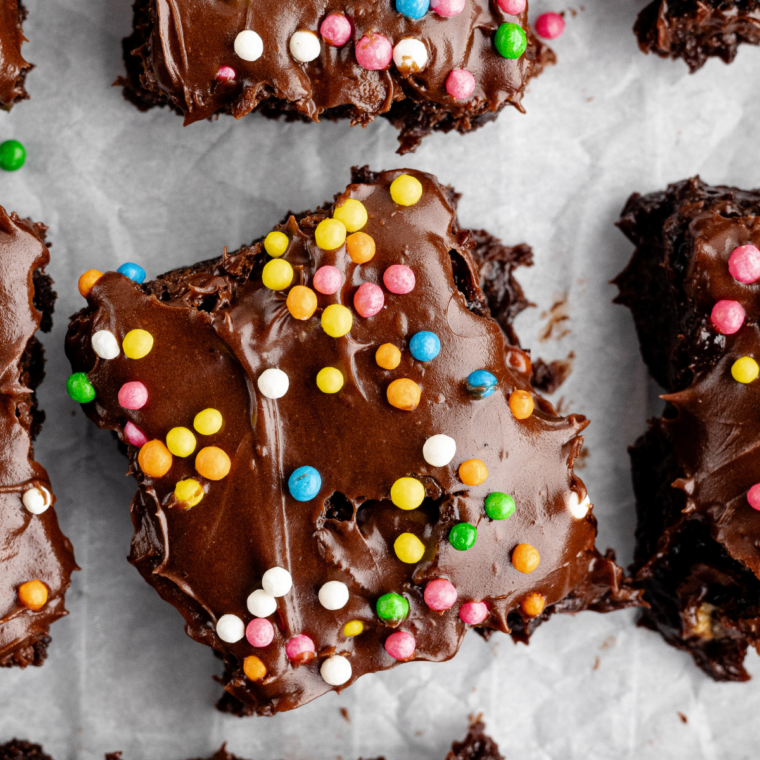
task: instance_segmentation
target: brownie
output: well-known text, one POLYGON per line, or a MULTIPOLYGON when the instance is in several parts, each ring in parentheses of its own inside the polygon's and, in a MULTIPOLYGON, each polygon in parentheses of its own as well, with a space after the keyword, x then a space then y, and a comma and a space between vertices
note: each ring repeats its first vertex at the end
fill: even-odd
POLYGON ((457 131, 464 134, 490 121, 507 105, 523 110, 521 102, 527 82, 556 60, 552 51, 530 31, 527 8, 516 16, 503 13, 497 2, 465 4, 465 0, 441 0, 417 20, 395 10, 403 4, 428 7, 424 0, 406 0, 384 4, 351 0, 328 11, 324 5, 269 3, 259 8, 253 20, 246 4, 214 3, 183 0, 168 5, 152 0, 135 0, 133 33, 122 42, 127 75, 119 80, 126 98, 143 110, 164 105, 183 115, 185 126, 223 112, 240 118, 253 111, 290 120, 350 119, 352 125, 366 126, 378 116, 386 117, 399 131, 400 154, 415 150, 422 138, 434 131, 457 131), (392 45, 422 39, 424 52, 419 58, 397 54, 401 67, 391 61, 367 62, 361 55, 365 38, 385 48, 388 57, 392 45), (446 82, 452 70, 467 69, 474 78, 470 95, 454 91, 459 100, 449 94, 446 82), (236 53, 239 33, 256 34, 260 40, 259 59, 246 60, 236 53), (506 23, 516 39, 510 58, 501 57, 494 42, 497 30, 506 23), (347 41, 338 47, 327 40, 341 41, 322 26, 328 16, 338 15, 347 29, 347 41), (316 58, 298 61, 290 51, 293 34, 304 35, 316 58), (356 47, 364 64, 382 66, 379 70, 366 68, 357 60, 356 47))
POLYGON ((665 192, 630 196, 618 225, 637 248, 629 265, 616 281, 620 291, 617 301, 631 308, 645 361, 654 379, 666 390, 663 416, 650 421, 648 431, 632 446, 631 455, 638 518, 633 573, 650 606, 642 612, 642 624, 661 633, 670 644, 690 652, 699 666, 716 680, 745 680, 749 677, 742 664, 747 648, 760 646, 760 513, 749 503, 749 489, 760 480, 760 459, 754 453, 760 439, 760 384, 748 375, 734 380, 735 362, 744 356, 757 358, 760 345, 760 285, 738 281, 729 270, 742 255, 754 255, 752 243, 760 244, 760 192, 712 186, 694 178, 669 186, 665 192), (741 317, 733 325, 725 321, 726 310, 741 317))
POLYGON ((45 417, 38 407, 35 390, 44 377, 44 353, 35 335, 39 328, 50 330, 55 296, 50 278, 44 272, 50 256, 44 241, 47 227, 6 213, 0 206, 0 304, 4 316, 0 328, 0 667, 40 665, 46 656, 50 623, 65 615, 64 598, 75 564, 70 542, 60 531, 53 505, 55 501, 46 470, 34 460, 33 440, 45 417))
POLYGON ((719 57, 726 63, 733 62, 740 43, 760 44, 760 0, 653 0, 639 15, 634 28, 641 49, 645 52, 652 52, 664 58, 683 58, 692 74, 703 66, 709 57, 719 57))
POLYGON ((531 386, 531 362, 514 337, 512 318, 526 303, 512 270, 532 257, 528 246, 506 247, 487 234, 458 228, 455 193, 428 174, 409 170, 379 173, 356 169, 351 186, 315 212, 288 216, 264 241, 141 284, 118 272, 103 273, 87 293, 87 306, 71 319, 66 348, 77 380, 93 390, 82 408, 100 427, 117 431, 140 487, 131 508, 135 530, 130 559, 148 582, 184 615, 189 636, 214 648, 225 663, 223 711, 268 714, 295 708, 366 673, 385 670, 409 659, 440 661, 453 657, 470 625, 505 632, 522 641, 555 611, 603 610, 638 604, 639 593, 623 585, 621 569, 595 549, 596 525, 583 482, 571 471, 587 422, 581 415, 560 416, 531 386), (338 385, 322 392, 318 375, 326 368, 338 385), (485 512, 484 499, 494 491, 504 510, 485 512), (197 414, 214 409, 218 422, 209 428, 197 414), (432 436, 447 452, 422 452, 432 436), (487 388, 470 374, 481 369, 491 374, 487 388), (270 280, 277 267, 288 272, 289 283, 270 280), (395 364, 375 353, 395 345, 395 364), (422 196, 393 196, 404 183, 422 196), (326 288, 324 277, 332 271, 343 285, 326 288), (363 258, 359 242, 372 243, 373 258, 363 258), (362 293, 370 293, 376 310, 369 314, 362 293), (344 218, 353 234, 343 243, 347 229, 332 216, 344 218), (341 239, 327 240, 328 228, 341 239))
POLYGON ((27 73, 33 67, 23 57, 21 53, 21 47, 25 39, 23 34, 22 25, 27 15, 27 11, 20 0, 0 0, 0 109, 10 110, 15 103, 29 97, 24 85, 27 73))

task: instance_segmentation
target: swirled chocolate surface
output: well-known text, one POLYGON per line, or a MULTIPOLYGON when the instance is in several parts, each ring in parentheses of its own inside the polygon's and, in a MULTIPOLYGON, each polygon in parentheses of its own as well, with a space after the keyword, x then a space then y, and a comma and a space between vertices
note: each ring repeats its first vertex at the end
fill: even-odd
MULTIPOLYGON (((140 469, 137 446, 128 445, 131 469, 141 486, 131 508, 135 530, 131 558, 145 578, 186 617, 188 635, 216 649, 226 659, 226 691, 237 701, 227 709, 266 714, 294 708, 333 688, 320 675, 320 666, 334 653, 349 660, 354 679, 398 664, 383 648, 393 631, 409 632, 417 642, 413 659, 440 661, 454 656, 468 627, 457 615, 463 603, 482 600, 489 608, 482 627, 510 632, 522 639, 554 610, 607 609, 636 603, 636 595, 619 588, 620 570, 594 548, 596 526, 591 511, 577 518, 570 510, 586 497, 586 487, 572 472, 587 421, 579 415, 561 416, 535 393, 535 412, 526 419, 515 419, 507 400, 517 388, 531 394, 531 361, 489 315, 472 254, 477 242, 486 269, 493 273, 492 302, 506 316, 519 309, 521 294, 493 238, 457 228, 454 194, 427 174, 408 171, 422 183, 423 195, 413 207, 394 204, 388 186, 403 172, 363 173, 331 204, 278 226, 291 240, 284 258, 295 268, 295 283, 312 286, 315 270, 328 264, 339 269, 343 284, 333 296, 318 294, 317 313, 305 322, 291 317, 285 295, 262 286, 262 268, 267 258, 260 243, 140 285, 115 272, 104 273, 89 293, 87 307, 72 319, 66 346, 74 371, 86 372, 97 396, 83 409, 101 427, 114 430, 126 444, 125 425, 132 423, 150 440, 162 440, 176 425, 192 429, 195 414, 209 407, 221 412, 224 424, 215 435, 198 435, 197 448, 215 445, 230 455, 231 471, 220 481, 205 481, 195 469, 195 455, 175 458, 163 477, 149 477, 140 469), (233 614, 248 624, 247 596, 261 586, 263 573, 276 566, 292 574, 293 590, 277 600, 274 641, 266 647, 221 641, 214 627, 222 615, 233 614), (369 215, 363 230, 376 241, 376 254, 368 263, 354 264, 344 246, 327 252, 315 244, 315 227, 348 197, 362 202, 369 215), (367 320, 353 310, 353 297, 361 282, 383 285, 382 273, 394 263, 411 267, 417 280, 413 292, 401 296, 385 290, 385 308, 367 320), (99 358, 90 344, 95 331, 109 331, 120 341, 134 328, 150 332, 155 343, 144 358, 99 358), (390 487, 400 477, 415 477, 424 484, 426 497, 420 508, 404 511, 390 502, 390 487), (389 383, 397 378, 410 378, 421 386, 421 402, 412 412, 394 408, 385 397, 389 383), (287 484, 291 473, 308 464, 321 474, 319 494, 304 503, 292 498, 287 484), (333 339, 320 326, 320 315, 329 304, 345 304, 353 313, 353 326, 346 336, 333 339), (445 612, 432 611, 422 597, 427 583, 442 577, 456 587, 457 602, 445 612), (456 440, 456 454, 448 466, 434 467, 423 457, 423 443, 437 433, 456 440), (379 597, 392 591, 409 601, 409 615, 397 624, 382 621, 374 608, 379 597), (437 333, 441 353, 431 361, 416 361, 409 352, 409 338, 422 329, 437 333), (517 509, 511 518, 496 522, 485 515, 484 500, 493 490, 511 494, 517 509), (288 392, 277 400, 263 396, 257 385, 260 375, 269 368, 283 370, 289 378, 288 392), (408 531, 425 543, 424 557, 407 565, 394 554, 394 539, 408 531), (349 590, 348 604, 335 612, 321 606, 317 593, 327 581, 341 581, 349 590), (486 368, 499 380, 496 392, 481 400, 466 390, 469 373, 486 368), (185 510, 174 494, 177 481, 199 477, 205 493, 198 505, 185 510), (119 406, 119 389, 132 380, 146 385, 148 403, 133 412, 119 406), (302 633, 314 640, 316 657, 300 664, 286 657, 286 642, 302 633), (458 476, 458 465, 474 457, 484 461, 489 476, 483 485, 466 486, 458 476), (517 544, 530 544, 540 552, 540 565, 532 573, 519 572, 510 559, 517 544), (448 540, 450 528, 463 521, 477 528, 475 547, 459 552, 448 540), (322 367, 338 367, 346 382, 338 393, 323 394, 314 381, 322 367), (403 353, 397 370, 382 369, 375 361, 375 351, 383 343, 394 343, 403 353), (241 666, 248 656, 259 656, 268 671, 263 681, 249 681, 241 666), (541 594, 547 608, 538 617, 522 612, 521 603, 531 594, 541 594), (345 623, 360 620, 364 631, 353 638, 342 634, 345 623)), ((531 256, 523 246, 514 258, 531 256)))
POLYGON ((44 318, 48 330, 55 296, 43 269, 50 259, 44 242, 45 227, 8 214, 0 206, 0 303, 3 309, 0 324, 0 666, 40 664, 45 657, 50 624, 65 614, 64 595, 70 583, 71 572, 76 568, 70 542, 61 532, 52 506, 41 514, 32 514, 23 506, 22 497, 27 490, 42 487, 53 494, 46 470, 33 459, 32 437, 43 420, 32 391, 44 377, 42 349, 34 336, 44 318), (30 580, 40 580, 48 589, 47 603, 39 610, 30 609, 19 603, 18 588, 30 580))
POLYGON ((18 101, 29 97, 24 86, 26 74, 33 67, 23 57, 21 53, 21 46, 25 39, 22 30, 22 23, 26 16, 26 11, 20 0, 0 0, 0 108, 8 110, 18 101))

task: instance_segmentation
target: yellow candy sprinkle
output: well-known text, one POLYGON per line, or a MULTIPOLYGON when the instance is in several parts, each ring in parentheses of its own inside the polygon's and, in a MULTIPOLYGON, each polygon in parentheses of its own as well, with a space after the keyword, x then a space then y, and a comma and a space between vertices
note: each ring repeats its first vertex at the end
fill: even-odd
POLYGON ((293 279, 294 274, 293 269, 290 263, 281 259, 271 259, 264 267, 262 273, 262 281, 266 288, 276 291, 280 291, 289 287, 293 279))
POLYGON ((180 481, 176 484, 174 493, 176 499, 181 505, 183 509, 189 509, 197 505, 204 498, 204 491, 202 485, 196 480, 192 478, 180 481))
POLYGON ((343 628, 343 632, 344 636, 348 637, 352 637, 360 635, 364 630, 364 625, 362 621, 358 620, 353 620, 346 623, 343 628))
POLYGON ((278 231, 271 231, 266 237, 264 243, 264 247, 266 251, 271 257, 276 258, 281 256, 287 251, 289 244, 289 239, 285 233, 278 231))
POLYGON ((376 362, 381 368, 389 370, 395 369, 399 366, 401 359, 401 351, 394 345, 389 343, 385 343, 378 348, 375 356, 376 362))
POLYGON ((212 408, 207 408, 196 415, 194 419, 193 425, 196 431, 203 435, 212 435, 218 432, 222 428, 223 420, 221 413, 217 410, 212 408))
POLYGON ((404 510, 412 510, 418 508, 422 503, 425 497, 425 487, 417 478, 403 477, 395 481, 391 489, 391 499, 394 505, 404 510))
POLYGON ((417 564, 422 558, 425 551, 425 547, 422 541, 416 535, 409 533, 403 533, 394 541, 394 549, 397 557, 403 562, 409 564, 417 564))
POLYGON ((336 209, 333 215, 335 219, 343 223, 348 232, 355 232, 363 228, 368 220, 368 214, 365 207, 360 201, 353 199, 347 199, 341 206, 336 209))
POLYGON ((407 206, 411 206, 417 203, 421 198, 423 191, 422 185, 418 179, 406 174, 402 174, 391 183, 390 192, 393 201, 400 205, 407 206))
POLYGON ((141 359, 148 355, 152 349, 154 341, 153 336, 147 331, 140 329, 135 329, 127 333, 123 340, 122 346, 125 355, 131 359, 141 359))
POLYGON ((347 307, 337 304, 330 304, 324 311, 321 318, 321 324, 324 331, 330 336, 336 338, 344 336, 351 330, 353 322, 353 316, 351 312, 347 307))
POLYGON ((324 250, 334 250, 340 248, 345 242, 347 232, 345 224, 337 219, 325 219, 318 224, 315 233, 315 240, 318 247, 324 250))
POLYGON ((185 427, 175 427, 170 430, 166 437, 166 443, 169 450, 173 455, 181 457, 186 457, 193 453, 196 447, 196 439, 192 432, 185 427))
POLYGON ((317 375, 316 381, 319 389, 322 393, 333 394, 339 392, 342 388, 344 384, 344 378, 342 373, 337 368, 331 367, 324 367, 317 375))
POLYGON ((739 382, 746 384, 753 382, 757 378, 760 373, 760 368, 757 362, 750 357, 744 356, 732 364, 731 373, 734 379, 739 382))

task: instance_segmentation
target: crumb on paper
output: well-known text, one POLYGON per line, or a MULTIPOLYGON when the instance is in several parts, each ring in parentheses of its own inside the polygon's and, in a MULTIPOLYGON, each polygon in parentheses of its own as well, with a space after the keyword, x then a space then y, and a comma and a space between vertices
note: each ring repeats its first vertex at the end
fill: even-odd
POLYGON ((348 708, 344 707, 341 707, 340 710, 341 715, 346 722, 350 724, 351 723, 351 719, 350 714, 348 708))
POLYGON ((680 719, 683 724, 688 724, 688 720, 687 716, 683 713, 679 711, 677 713, 680 719))
POLYGON ((546 342, 551 339, 560 340, 570 334, 569 322, 568 293, 555 295, 554 302, 549 310, 541 313, 541 319, 548 319, 547 323, 539 334, 539 342, 546 342))
POLYGON ((599 656, 596 656, 595 659, 594 664, 592 667, 592 671, 597 671, 599 668, 601 664, 601 660, 599 656))
POLYGON ((602 650, 606 650, 615 647, 617 644, 617 636, 608 636, 600 646, 599 649, 602 650))
POLYGON ((555 360, 546 363, 541 357, 532 362, 532 376, 531 381, 533 386, 540 391, 546 394, 551 394, 558 390, 561 386, 568 378, 572 372, 575 357, 575 353, 571 351, 565 359, 555 360))

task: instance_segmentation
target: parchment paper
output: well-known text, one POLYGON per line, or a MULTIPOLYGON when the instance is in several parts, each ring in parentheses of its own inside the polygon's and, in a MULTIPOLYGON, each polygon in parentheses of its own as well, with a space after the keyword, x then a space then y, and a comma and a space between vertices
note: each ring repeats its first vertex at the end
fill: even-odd
MULTIPOLYGON (((124 750, 126 760, 175 760, 206 755, 226 740, 231 750, 253 760, 346 760, 383 754, 390 760, 442 760, 452 740, 464 736, 468 714, 482 711, 492 734, 510 760, 757 758, 757 715, 760 708, 760 666, 754 654, 747 659, 756 680, 746 684, 715 684, 657 635, 634 627, 635 613, 557 615, 524 647, 497 633, 488 644, 471 633, 457 658, 446 664, 415 663, 362 679, 341 696, 330 694, 294 712, 271 718, 237 719, 214 711, 219 667, 210 650, 185 637, 180 615, 160 599, 125 560, 132 531, 127 509, 135 487, 114 444, 85 417, 64 391, 69 369, 62 350, 67 317, 83 305, 75 281, 86 268, 114 269, 126 260, 143 264, 151 276, 239 246, 264 233, 288 211, 312 208, 345 186, 352 163, 383 169, 406 166, 433 172, 463 193, 459 216, 464 226, 487 228, 509 243, 528 242, 534 247, 537 265, 519 276, 536 306, 517 321, 523 343, 546 360, 576 354, 573 375, 557 393, 563 409, 589 415, 587 464, 582 471, 600 523, 599 547, 613 546, 624 564, 632 557, 634 518, 627 447, 661 403, 642 363, 629 312, 610 303, 616 291, 608 282, 627 262, 632 248, 612 225, 631 191, 648 192, 699 172, 709 182, 755 187, 759 184, 757 140, 759 48, 743 48, 733 66, 714 60, 693 77, 683 64, 643 56, 630 29, 645 0, 583 0, 586 9, 568 15, 566 34, 554 43, 560 62, 529 87, 526 117, 510 111, 472 136, 432 136, 412 157, 396 157, 396 132, 383 121, 364 130, 343 124, 293 125, 252 117, 181 127, 181 119, 166 111, 139 114, 110 84, 121 71, 120 41, 130 28, 129 0, 30 0, 25 53, 37 66, 27 80, 32 99, 0 117, 0 140, 17 137, 29 150, 28 164, 19 172, 0 176, 0 204, 50 225, 53 275, 59 295, 54 332, 45 339, 49 374, 40 394, 48 419, 36 449, 53 480, 62 527, 73 540, 80 566, 67 600, 71 615, 54 626, 50 657, 43 668, 0 672, 0 741, 19 736, 43 743, 56 760, 100 760, 106 751, 124 750), (541 343, 551 305, 566 297, 570 333, 541 343)), ((532 13, 564 9, 556 0, 531 0, 532 13)))

